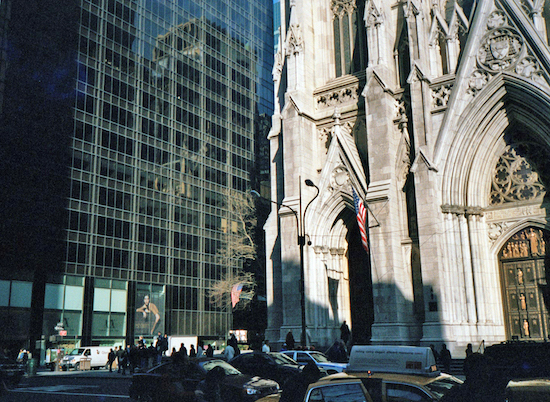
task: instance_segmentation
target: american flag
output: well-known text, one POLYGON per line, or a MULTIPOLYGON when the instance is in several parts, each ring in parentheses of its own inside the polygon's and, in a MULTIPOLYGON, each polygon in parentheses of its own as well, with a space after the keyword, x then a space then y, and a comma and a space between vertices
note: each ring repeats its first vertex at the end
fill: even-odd
POLYGON ((231 293, 231 297, 232 307, 234 308, 239 301, 240 299, 240 295, 242 291, 243 286, 240 282, 239 284, 235 284, 232 288, 231 293))
POLYGON ((366 228, 366 220, 367 214, 366 209, 362 201, 353 188, 352 190, 357 220, 361 237, 361 240, 363 247, 368 254, 369 250, 366 228))

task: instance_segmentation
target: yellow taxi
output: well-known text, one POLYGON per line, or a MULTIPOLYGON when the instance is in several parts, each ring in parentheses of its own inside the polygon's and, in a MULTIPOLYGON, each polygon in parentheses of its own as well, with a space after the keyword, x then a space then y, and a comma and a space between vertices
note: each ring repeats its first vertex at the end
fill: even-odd
MULTIPOLYGON (((450 391, 462 384, 461 380, 453 376, 439 372, 431 349, 427 347, 357 345, 352 348, 348 365, 344 373, 338 373, 321 378, 318 382, 311 384, 304 398, 304 402, 325 401, 360 401, 371 402, 437 402, 450 391), (348 389, 357 389, 358 383, 362 384, 367 391, 364 396, 356 393, 358 399, 343 393, 348 389), (336 397, 339 390, 343 395, 336 397)), ((271 395, 256 402, 276 402, 280 400, 280 395, 271 395)))
POLYGON ((361 379, 374 402, 402 402, 406 401, 425 402, 431 402, 438 401, 452 389, 461 385, 462 381, 456 377, 439 372, 431 349, 427 347, 397 346, 383 346, 357 345, 352 348, 346 372, 350 375, 361 379))
MULTIPOLYGON (((339 373, 334 375, 323 377, 318 381, 310 384, 304 396, 303 402, 339 402, 343 401, 348 402, 373 402, 368 392, 360 379, 343 373, 339 373)), ((277 402, 281 399, 281 394, 273 394, 260 399, 255 402, 277 402)))

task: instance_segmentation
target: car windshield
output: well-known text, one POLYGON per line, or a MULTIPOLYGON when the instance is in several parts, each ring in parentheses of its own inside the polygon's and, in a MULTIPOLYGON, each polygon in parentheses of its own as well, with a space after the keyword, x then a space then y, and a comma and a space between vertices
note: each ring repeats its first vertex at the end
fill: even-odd
POLYGON ((270 356, 274 359, 277 364, 285 364, 300 365, 296 361, 282 353, 270 353, 270 356))
POLYGON ((200 364, 205 371, 209 371, 212 369, 217 366, 222 367, 224 370, 226 375, 236 375, 241 374, 241 372, 226 362, 222 360, 208 360, 201 363, 200 364))
POLYGON ((365 394, 359 383, 342 383, 338 384, 333 384, 312 389, 306 401, 341 402, 365 402, 366 398, 365 394))
POLYGON ((86 349, 82 348, 77 348, 79 349, 75 349, 71 351, 69 355, 81 355, 84 351, 86 349))
POLYGON ((460 386, 461 381, 452 377, 444 377, 425 385, 427 389, 428 388, 439 400, 445 395, 452 389, 455 387, 460 386))
POLYGON ((326 356, 321 353, 310 353, 309 355, 318 363, 330 363, 330 362, 326 356))

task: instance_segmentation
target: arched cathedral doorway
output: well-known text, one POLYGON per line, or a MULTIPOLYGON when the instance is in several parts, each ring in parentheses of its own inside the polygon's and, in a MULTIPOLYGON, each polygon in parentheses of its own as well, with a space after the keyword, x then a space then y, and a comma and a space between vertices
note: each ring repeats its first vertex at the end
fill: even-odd
POLYGON ((505 312, 507 335, 508 339, 529 340, 534 341, 548 339, 550 334, 549 299, 547 280, 547 275, 550 270, 550 262, 547 256, 547 243, 550 233, 537 227, 528 227, 513 235, 504 245, 499 254, 499 259, 501 270, 501 279, 505 312))

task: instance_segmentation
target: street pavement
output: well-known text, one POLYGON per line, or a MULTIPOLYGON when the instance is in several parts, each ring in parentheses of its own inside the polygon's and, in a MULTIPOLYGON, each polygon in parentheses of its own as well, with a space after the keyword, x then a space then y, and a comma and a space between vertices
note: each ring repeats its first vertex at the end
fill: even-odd
POLYGON ((39 369, 35 375, 25 375, 18 386, 14 389, 8 390, 0 390, 0 402, 21 402, 25 401, 42 402, 52 401, 59 402, 77 402, 94 401, 111 402, 125 400, 129 401, 128 390, 131 380, 129 372, 125 375, 120 374, 115 371, 111 372, 105 369, 81 371, 52 371, 39 369))

